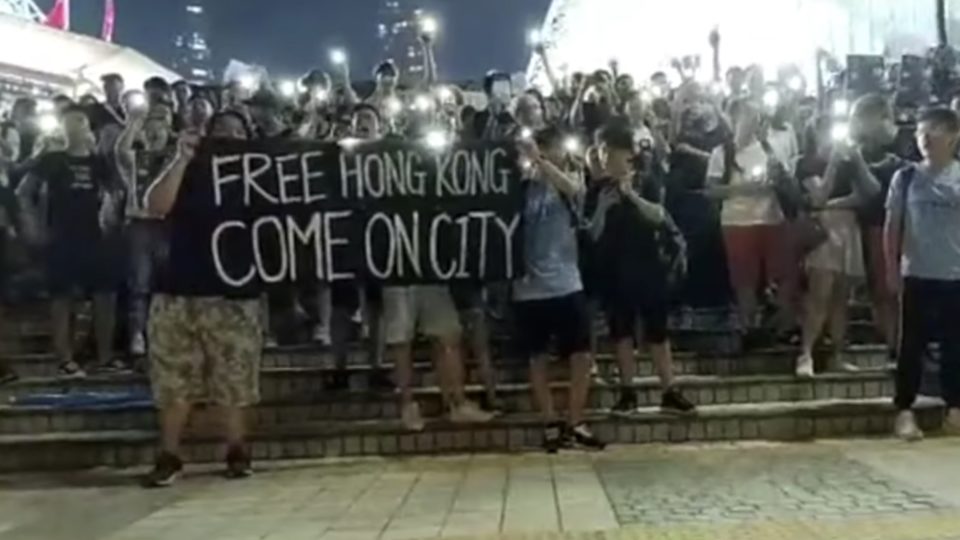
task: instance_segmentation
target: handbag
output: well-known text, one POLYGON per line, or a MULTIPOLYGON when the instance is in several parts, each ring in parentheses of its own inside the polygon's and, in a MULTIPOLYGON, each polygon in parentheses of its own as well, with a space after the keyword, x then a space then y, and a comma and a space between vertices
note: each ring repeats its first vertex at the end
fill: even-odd
POLYGON ((828 240, 829 236, 821 221, 816 217, 809 213, 805 212, 798 215, 792 222, 792 226, 794 233, 796 248, 801 255, 805 257, 818 248, 828 240))

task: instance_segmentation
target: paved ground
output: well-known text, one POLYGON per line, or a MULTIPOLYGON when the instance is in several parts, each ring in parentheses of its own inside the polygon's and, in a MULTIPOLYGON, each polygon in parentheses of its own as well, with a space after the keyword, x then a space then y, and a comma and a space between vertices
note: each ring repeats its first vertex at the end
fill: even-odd
POLYGON ((487 455, 276 464, 243 483, 228 483, 209 471, 196 471, 170 490, 147 492, 132 486, 132 473, 102 472, 62 475, 0 477, 0 540, 108 539, 113 540, 389 540, 430 538, 747 540, 754 539, 799 540, 960 540, 960 440, 934 440, 911 446, 885 440, 788 445, 748 444, 713 446, 623 447, 602 454, 524 455, 487 455))

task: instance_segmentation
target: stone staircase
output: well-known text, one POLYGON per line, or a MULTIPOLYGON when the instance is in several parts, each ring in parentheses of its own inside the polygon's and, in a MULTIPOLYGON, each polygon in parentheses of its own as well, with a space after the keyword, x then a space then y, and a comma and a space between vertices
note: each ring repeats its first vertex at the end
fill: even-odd
MULTIPOLYGON (((874 345, 854 345, 848 349, 848 360, 859 368, 858 372, 820 375, 809 381, 793 376, 795 349, 768 349, 737 357, 678 351, 675 366, 680 386, 701 409, 696 417, 680 419, 659 412, 660 391, 649 357, 637 355, 640 377, 634 383, 643 412, 628 420, 611 417, 607 412, 618 397, 617 368, 607 346, 601 346, 590 404, 591 418, 598 436, 612 443, 689 442, 762 439, 778 441, 887 434, 892 428, 894 412, 890 404, 893 387, 885 349, 874 345)), ((318 458, 331 456, 394 455, 451 452, 514 451, 539 447, 542 434, 529 389, 526 363, 506 353, 498 355, 499 394, 507 413, 487 425, 453 425, 441 418, 441 400, 425 347, 416 351, 415 376, 416 394, 429 423, 422 433, 409 433, 400 426, 395 395, 372 384, 386 369, 368 365, 363 347, 354 346, 346 353, 349 389, 333 390, 328 387, 337 362, 332 352, 314 347, 288 347, 265 350, 261 388, 263 403, 250 411, 254 459, 318 458)), ((80 381, 58 381, 44 316, 36 315, 6 331, 4 359, 21 374, 22 380, 0 388, 0 471, 12 471, 142 465, 153 461, 157 431, 156 415, 149 401, 149 382, 144 374, 96 375, 80 381), (119 404, 60 408, 22 404, 32 396, 74 392, 126 392, 144 397, 119 404)), ((220 460, 220 442, 210 434, 221 433, 214 415, 202 407, 192 418, 185 452, 191 461, 220 460)), ((935 431, 942 419, 942 403, 926 397, 919 405, 921 427, 935 431)), ((481 394, 479 371, 469 361, 466 369, 470 393, 481 394)), ((568 387, 559 382, 552 387, 559 406, 566 404, 568 387)), ((564 380, 566 365, 556 363, 556 380, 564 380)))

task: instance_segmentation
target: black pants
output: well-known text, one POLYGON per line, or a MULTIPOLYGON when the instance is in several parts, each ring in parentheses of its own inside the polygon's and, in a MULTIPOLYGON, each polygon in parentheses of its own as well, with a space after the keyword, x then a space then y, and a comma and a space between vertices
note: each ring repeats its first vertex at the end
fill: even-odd
POLYGON ((939 342, 941 346, 941 383, 944 400, 949 408, 960 408, 960 281, 948 281, 906 278, 903 285, 899 354, 896 377, 896 394, 895 403, 898 409, 907 410, 913 406, 920 387, 923 373, 925 352, 931 342, 939 342))

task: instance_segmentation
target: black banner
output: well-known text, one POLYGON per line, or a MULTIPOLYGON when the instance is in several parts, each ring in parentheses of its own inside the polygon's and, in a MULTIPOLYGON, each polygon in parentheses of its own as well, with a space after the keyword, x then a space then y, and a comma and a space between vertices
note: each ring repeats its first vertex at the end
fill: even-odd
POLYGON ((491 281, 511 279, 518 273, 522 246, 520 230, 523 201, 516 149, 511 145, 483 143, 458 145, 438 153, 411 142, 385 141, 357 144, 284 141, 272 142, 206 141, 199 151, 177 202, 175 234, 191 236, 172 243, 203 252, 178 254, 170 261, 174 275, 186 276, 211 294, 256 290, 269 285, 311 280, 333 282, 362 278, 390 284, 441 283, 455 281, 491 281))

